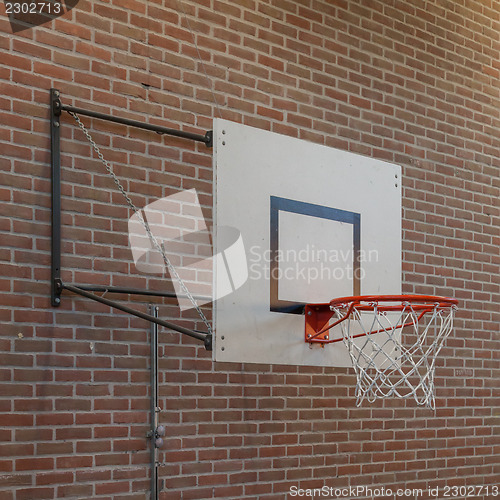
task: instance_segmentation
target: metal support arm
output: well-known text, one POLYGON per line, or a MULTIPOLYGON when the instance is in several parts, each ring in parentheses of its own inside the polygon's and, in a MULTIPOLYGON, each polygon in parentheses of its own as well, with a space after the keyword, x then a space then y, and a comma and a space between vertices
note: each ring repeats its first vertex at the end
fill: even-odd
POLYGON ((208 147, 212 147, 212 139, 213 135, 212 131, 207 131, 204 135, 178 130, 150 124, 129 119, 118 117, 67 105, 62 105, 59 101, 59 104, 56 104, 61 110, 95 118, 125 125, 152 131, 162 135, 167 135, 184 138, 204 143, 208 147))
MULTIPOLYGON (((77 284, 73 283, 74 286, 86 291, 95 292, 121 294, 133 295, 152 296, 168 298, 186 298, 188 296, 172 292, 130 288, 114 286, 99 285, 77 284)), ((193 298, 205 302, 210 302, 213 298, 206 296, 196 295, 192 295, 193 298)))

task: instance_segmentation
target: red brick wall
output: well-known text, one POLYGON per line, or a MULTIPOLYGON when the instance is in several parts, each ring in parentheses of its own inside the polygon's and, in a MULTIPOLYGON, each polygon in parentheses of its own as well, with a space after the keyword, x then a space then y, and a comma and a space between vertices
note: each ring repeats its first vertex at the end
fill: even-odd
MULTIPOLYGON (((291 487, 421 488, 429 499, 428 487, 460 486, 499 484, 499 278, 500 56, 500 4, 498 0, 415 1, 279 0, 182 0, 185 16, 175 0, 82 0, 71 12, 43 26, 13 33, 0 4, 0 436, 0 491, 2 500, 73 498, 149 499, 149 332, 147 323, 66 293, 58 310, 49 306, 50 222, 49 87, 59 88, 65 103, 202 133, 220 113, 214 105, 212 89, 224 118, 394 162, 404 167, 404 292, 449 294, 461 299, 455 331, 443 350, 436 376, 437 408, 436 413, 396 399, 355 408, 353 370, 286 366, 214 364, 201 346, 172 333, 160 330, 160 421, 167 425, 166 447, 161 454, 162 499, 213 498, 285 499, 291 487), (189 26, 198 44, 201 65, 189 26)), ((63 280, 131 286, 161 286, 134 271, 126 233, 129 211, 70 116, 62 116, 63 182, 63 280)), ((207 217, 211 217, 211 152, 205 146, 84 118, 139 207, 177 190, 197 187, 207 217)), ((160 304, 160 317, 179 320, 179 311, 171 300, 160 304)), ((181 323, 192 326, 195 316, 186 314, 181 323)), ((477 490, 479 498, 492 498, 492 492, 477 490)), ((134 305, 146 311, 145 301, 134 305)))

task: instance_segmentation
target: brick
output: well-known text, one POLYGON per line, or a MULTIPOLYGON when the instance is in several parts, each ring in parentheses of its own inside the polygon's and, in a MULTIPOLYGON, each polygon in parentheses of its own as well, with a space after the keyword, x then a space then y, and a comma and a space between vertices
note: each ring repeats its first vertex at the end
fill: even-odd
POLYGON ((79 485, 75 484, 68 484, 70 485, 57 486, 57 494, 62 498, 69 497, 84 498, 88 498, 93 496, 93 489, 94 491, 93 485, 89 484, 85 485, 83 484, 79 485))
POLYGON ((13 486, 18 487, 22 486, 31 485, 31 476, 24 474, 12 474, 8 475, 4 475, 0 477, 0 485, 4 488, 12 487, 13 486))
POLYGON ((124 493, 129 491, 129 484, 126 482, 119 482, 115 481, 111 483, 102 483, 96 486, 96 494, 99 495, 118 493, 124 493))
POLYGON ((16 499, 27 500, 31 500, 32 498, 45 499, 49 499, 54 498, 53 496, 55 492, 53 488, 24 488, 16 490, 16 499))
POLYGON ((33 455, 34 448, 32 444, 15 444, 17 445, 9 444, 3 444, 0 447, 0 456, 5 457, 20 456, 33 455))
POLYGON ((93 463, 93 458, 90 456, 69 456, 67 457, 60 457, 56 459, 56 467, 59 469, 63 469, 68 468, 75 469, 79 468, 92 467, 93 463))
POLYGON ((15 464, 16 471, 22 471, 45 470, 49 470, 53 468, 54 464, 54 460, 51 458, 30 458, 28 459, 16 459, 15 464))
POLYGON ((106 466, 110 466, 125 465, 129 464, 129 457, 125 454, 122 453, 118 454, 107 454, 96 456, 95 461, 97 466, 101 467, 106 466))

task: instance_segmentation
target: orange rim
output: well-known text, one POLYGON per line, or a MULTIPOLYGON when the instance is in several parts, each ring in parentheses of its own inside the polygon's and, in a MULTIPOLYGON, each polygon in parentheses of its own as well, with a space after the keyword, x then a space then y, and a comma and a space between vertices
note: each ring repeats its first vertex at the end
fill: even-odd
MULTIPOLYGON (((327 340, 318 338, 334 327, 348 319, 351 315, 354 309, 358 311, 374 311, 376 307, 379 312, 394 311, 401 311, 405 308, 407 304, 411 304, 412 309, 419 312, 417 320, 420 321, 425 314, 430 312, 437 307, 441 309, 452 308, 458 305, 458 299, 439 296, 423 295, 366 295, 360 296, 343 297, 334 299, 329 303, 321 304, 313 304, 316 306, 326 306, 344 308, 346 311, 343 316, 331 324, 326 325, 321 329, 306 337, 306 342, 319 342, 323 344, 338 342, 343 338, 331 339, 327 340), (386 302, 398 302, 398 304, 386 305, 379 305, 386 302)), ((356 334, 353 338, 364 336, 375 333, 379 333, 381 330, 375 331, 356 334)), ((410 323, 393 326, 398 329, 410 325, 410 323)))
POLYGON ((330 306, 345 307, 352 306, 361 311, 367 311, 374 310, 376 306, 380 311, 394 311, 403 310, 406 304, 411 303, 414 310, 432 310, 436 305, 441 308, 451 307, 459 305, 457 299, 439 296, 425 295, 365 295, 361 296, 343 297, 334 299, 330 301, 330 306), (386 302, 399 302, 399 304, 387 305, 379 305, 386 302))

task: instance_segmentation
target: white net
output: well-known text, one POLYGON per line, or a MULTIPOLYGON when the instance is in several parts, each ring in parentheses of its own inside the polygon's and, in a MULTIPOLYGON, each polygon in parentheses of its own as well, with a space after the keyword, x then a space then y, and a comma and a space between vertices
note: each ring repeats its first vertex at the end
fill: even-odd
POLYGON ((339 323, 357 378, 356 393, 358 407, 366 398, 370 403, 379 398, 395 396, 401 398, 414 398, 418 405, 425 405, 431 409, 435 409, 434 384, 435 361, 446 339, 452 330, 454 314, 457 306, 438 302, 425 305, 402 301, 397 308, 376 302, 366 304, 346 303, 330 305, 337 319, 348 318, 339 323))

